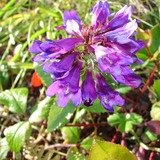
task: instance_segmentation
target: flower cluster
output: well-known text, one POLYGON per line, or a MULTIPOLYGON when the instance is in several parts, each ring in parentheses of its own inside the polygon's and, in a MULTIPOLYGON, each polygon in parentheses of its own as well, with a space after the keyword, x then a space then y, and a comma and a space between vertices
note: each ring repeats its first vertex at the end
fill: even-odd
POLYGON ((29 51, 35 54, 33 60, 41 64, 44 71, 52 75, 53 79, 53 83, 47 88, 46 95, 51 96, 58 95, 57 104, 62 107, 65 107, 70 100, 76 107, 82 103, 87 106, 91 106, 98 97, 103 107, 109 111, 113 111, 113 107, 118 105, 120 106, 124 105, 124 101, 117 91, 115 91, 106 83, 106 76, 109 75, 117 82, 128 86, 136 88, 140 86, 141 80, 139 76, 135 75, 129 65, 142 62, 136 57, 135 53, 143 47, 143 43, 135 39, 134 35, 137 28, 137 22, 131 18, 132 11, 132 7, 125 6, 115 14, 110 14, 109 6, 107 2, 100 1, 92 8, 91 15, 92 13, 91 24, 88 28, 82 21, 74 10, 64 12, 64 18, 63 16, 64 24, 58 28, 63 29, 71 36, 68 38, 57 40, 47 40, 43 42, 38 40, 34 41, 33 45, 29 49, 29 51))

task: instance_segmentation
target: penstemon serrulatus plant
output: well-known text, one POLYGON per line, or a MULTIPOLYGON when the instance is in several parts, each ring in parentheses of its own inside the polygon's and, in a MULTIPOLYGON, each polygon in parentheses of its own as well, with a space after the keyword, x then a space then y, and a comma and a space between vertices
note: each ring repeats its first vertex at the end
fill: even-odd
POLYGON ((58 40, 48 40, 44 41, 36 40, 29 49, 29 51, 35 54, 33 60, 43 66, 43 70, 51 75, 53 79, 53 83, 48 88, 46 92, 47 96, 51 96, 58 95, 57 105, 64 108, 70 100, 76 107, 82 103, 87 106, 91 106, 98 97, 103 107, 112 113, 114 106, 122 106, 125 102, 118 92, 112 89, 112 88, 107 82, 105 76, 110 74, 114 81, 137 89, 141 84, 141 78, 134 73, 130 67, 131 64, 136 63, 142 63, 136 56, 136 52, 143 48, 143 42, 135 39, 135 32, 138 26, 136 20, 132 20, 131 15, 134 8, 125 6, 114 15, 110 14, 108 2, 98 1, 96 5, 92 8, 91 15, 92 13, 91 25, 87 26, 82 22, 77 13, 73 10, 64 12, 63 21, 63 25, 56 28, 64 30, 69 34, 69 38, 66 38, 58 40), (85 74, 85 80, 82 79, 85 74))

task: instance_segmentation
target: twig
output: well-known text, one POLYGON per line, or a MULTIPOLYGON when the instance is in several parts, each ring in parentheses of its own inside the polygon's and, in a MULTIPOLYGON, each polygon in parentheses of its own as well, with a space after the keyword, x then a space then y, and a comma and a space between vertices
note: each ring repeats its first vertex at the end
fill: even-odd
POLYGON ((84 123, 78 124, 66 124, 65 126, 79 127, 88 127, 101 126, 106 126, 108 124, 105 122, 101 122, 103 123, 92 123, 88 124, 84 123))
POLYGON ((113 137, 111 141, 113 143, 115 143, 117 139, 118 135, 118 131, 116 129, 116 132, 113 137))
POLYGON ((59 144, 49 145, 51 146, 47 146, 43 149, 47 150, 55 148, 64 148, 77 147, 80 145, 78 144, 63 144, 57 143, 59 144))
POLYGON ((154 160, 155 151, 154 153, 153 151, 150 153, 149 160, 154 160))
POLYGON ((123 146, 127 145, 125 143, 126 133, 122 133, 121 145, 123 146))

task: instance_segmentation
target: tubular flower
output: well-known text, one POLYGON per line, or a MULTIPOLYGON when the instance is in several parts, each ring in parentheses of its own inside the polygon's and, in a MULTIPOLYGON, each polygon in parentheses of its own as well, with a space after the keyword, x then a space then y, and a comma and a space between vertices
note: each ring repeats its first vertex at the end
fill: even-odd
POLYGON ((98 1, 91 11, 92 18, 91 19, 91 25, 87 27, 81 20, 78 15, 74 10, 64 12, 63 21, 64 21, 63 25, 57 28, 65 30, 71 37, 58 40, 50 40, 42 41, 36 40, 29 49, 30 52, 34 53, 33 61, 38 62, 42 66, 44 71, 50 74, 53 79, 53 83, 48 88, 46 92, 47 96, 53 96, 57 94, 58 98, 57 102, 60 107, 65 107, 70 100, 76 107, 82 103, 87 106, 91 106, 97 98, 99 99, 104 108, 112 112, 115 106, 123 106, 124 102, 123 98, 107 84, 107 77, 112 77, 113 81, 135 88, 139 87, 141 84, 141 78, 135 74, 130 67, 134 63, 142 63, 136 56, 136 52, 143 48, 143 42, 135 39, 135 33, 138 26, 136 20, 132 20, 131 16, 133 9, 132 7, 125 6, 119 11, 113 15, 110 14, 110 10, 107 0, 106 2, 98 1))

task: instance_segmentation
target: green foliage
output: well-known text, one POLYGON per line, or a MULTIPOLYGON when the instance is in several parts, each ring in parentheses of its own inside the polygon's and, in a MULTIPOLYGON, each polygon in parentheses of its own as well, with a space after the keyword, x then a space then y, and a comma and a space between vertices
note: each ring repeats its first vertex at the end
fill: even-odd
POLYGON ((45 99, 39 102, 37 107, 36 109, 32 114, 29 119, 29 122, 33 123, 34 122, 39 122, 43 120, 46 120, 48 117, 49 111, 52 106, 54 102, 54 98, 52 98, 46 97, 45 99))
POLYGON ((7 88, 7 87, 9 83, 9 79, 8 66, 6 63, 2 63, 4 64, 0 64, 0 90, 4 89, 2 88, 7 88))
POLYGON ((20 122, 16 124, 5 129, 4 133, 10 149, 11 151, 18 152, 20 151, 22 146, 24 145, 25 141, 25 140, 29 139, 29 137, 31 133, 31 126, 29 122, 20 122))
POLYGON ((151 29, 152 37, 152 42, 150 48, 151 53, 154 53, 158 50, 160 42, 160 25, 159 24, 155 26, 151 29))
POLYGON ((68 150, 67 155, 67 160, 87 160, 84 155, 79 152, 77 148, 72 148, 68 150))
POLYGON ((81 147, 87 150, 89 150, 90 149, 93 142, 93 138, 92 137, 88 137, 84 139, 83 140, 81 143, 81 147))
POLYGON ((122 132, 124 132, 129 133, 127 132, 132 131, 134 125, 138 125, 142 123, 143 119, 141 116, 135 113, 126 113, 128 114, 120 113, 113 113, 115 114, 111 115, 107 118, 109 125, 114 126, 118 126, 118 129, 122 132))
POLYGON ((0 104, 3 104, 5 106, 12 112, 19 114, 25 113, 26 109, 27 100, 28 94, 28 89, 26 88, 13 88, 15 89, 6 90, 0 93, 0 104))
POLYGON ((157 103, 154 103, 151 109, 150 113, 153 120, 160 120, 160 102, 155 102, 157 103))
POLYGON ((144 133, 145 138, 146 138, 151 142, 158 140, 157 139, 157 138, 156 134, 153 133, 148 130, 147 129, 144 133))
POLYGON ((100 104, 99 100, 96 100, 92 106, 88 107, 84 106, 84 108, 90 112, 97 113, 102 113, 106 112, 106 111, 102 105, 100 104))
POLYGON ((75 108, 74 106, 70 104, 71 105, 66 106, 68 107, 62 108, 55 105, 50 108, 48 119, 48 131, 50 132, 55 130, 65 125, 70 119, 73 114, 74 110, 75 112, 75 108))
POLYGON ((51 84, 52 80, 52 79, 49 74, 45 73, 42 69, 43 68, 39 66, 38 65, 35 69, 38 74, 40 77, 43 83, 44 84, 48 86, 51 84))
POLYGON ((97 159, 106 160, 136 160, 136 157, 131 153, 129 151, 126 147, 116 144, 109 142, 104 141, 96 139, 94 139, 91 150, 90 149, 89 160, 99 160, 97 159))
POLYGON ((131 91, 131 87, 119 87, 117 90, 119 93, 124 94, 129 93, 127 92, 131 91))
POLYGON ((155 80, 154 83, 153 87, 154 87, 155 92, 157 95, 158 99, 160 99, 160 80, 155 80))
POLYGON ((8 144, 6 140, 6 138, 2 138, 4 139, 0 139, 0 160, 1 160, 5 159, 9 150, 9 148, 8 144))
POLYGON ((64 140, 68 143, 77 143, 80 138, 80 134, 79 129, 78 127, 63 127, 61 130, 62 136, 64 140))

